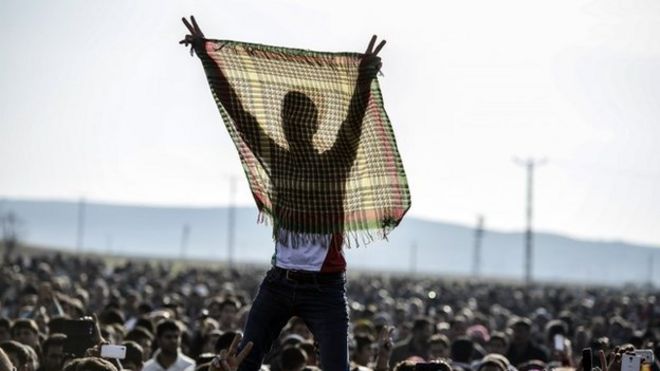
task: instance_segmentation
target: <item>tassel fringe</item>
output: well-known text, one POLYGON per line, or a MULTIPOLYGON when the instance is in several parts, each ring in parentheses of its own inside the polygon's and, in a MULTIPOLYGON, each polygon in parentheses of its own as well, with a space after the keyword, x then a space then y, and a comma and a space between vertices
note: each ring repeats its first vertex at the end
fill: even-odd
MULTIPOLYGON (((273 240, 290 247, 297 248, 302 245, 320 244, 329 245, 333 233, 324 234, 289 231, 281 226, 276 226, 276 222, 271 214, 264 210, 260 210, 257 219, 257 224, 264 224, 268 226, 273 225, 273 240)), ((384 220, 382 228, 376 228, 361 230, 351 230, 343 232, 343 242, 342 247, 353 248, 365 247, 372 242, 376 240, 388 240, 388 234, 397 226, 386 223, 389 220, 384 220)))

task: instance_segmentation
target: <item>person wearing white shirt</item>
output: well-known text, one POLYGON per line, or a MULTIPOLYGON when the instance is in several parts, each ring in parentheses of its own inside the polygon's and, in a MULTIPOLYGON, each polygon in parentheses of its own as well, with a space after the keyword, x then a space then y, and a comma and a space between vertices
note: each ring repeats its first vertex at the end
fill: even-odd
POLYGON ((154 354, 152 358, 145 363, 141 371, 193 371, 196 365, 195 361, 185 355, 180 351, 181 331, 177 323, 172 320, 164 320, 157 325, 156 332, 156 340, 159 348, 154 354))

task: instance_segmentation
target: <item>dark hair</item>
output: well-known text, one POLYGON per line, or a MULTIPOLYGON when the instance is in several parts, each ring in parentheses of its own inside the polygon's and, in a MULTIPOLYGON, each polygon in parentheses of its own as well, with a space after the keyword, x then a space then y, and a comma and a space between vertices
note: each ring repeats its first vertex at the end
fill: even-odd
POLYGON ((528 330, 530 330, 532 326, 532 322, 527 318, 523 317, 514 317, 510 322, 509 327, 511 328, 519 326, 521 326, 528 330))
POLYGON ((431 325, 432 323, 428 318, 424 317, 419 317, 414 320, 412 328, 412 331, 418 331, 422 329, 427 326, 431 325))
POLYGON ((17 319, 13 324, 10 331, 12 336, 15 336, 15 332, 20 329, 29 329, 37 333, 39 332, 38 327, 35 321, 31 319, 21 318, 22 319, 17 319))
POLYGON ((145 302, 141 302, 137 307, 138 313, 143 314, 147 314, 153 310, 153 308, 151 304, 145 302))
POLYGON ((0 348, 4 350, 8 354, 14 354, 20 363, 20 365, 14 365, 19 368, 30 360, 30 354, 28 349, 26 349, 26 346, 14 340, 10 340, 0 343, 0 348))
POLYGON ((118 324, 123 326, 125 322, 124 317, 121 311, 115 308, 107 308, 99 315, 99 323, 106 325, 118 324))
POLYGON ((539 369, 543 370, 546 369, 546 363, 542 361, 538 360, 531 360, 517 366, 518 370, 523 371, 537 370, 539 369))
POLYGON ((42 346, 42 350, 44 355, 47 355, 48 351, 51 346, 64 346, 65 343, 67 339, 67 335, 60 333, 55 333, 48 336, 48 338, 43 342, 42 346))
POLYGON ((38 295, 38 290, 35 286, 31 284, 28 284, 19 292, 19 296, 28 295, 38 295))
POLYGON ((307 359, 306 355, 304 351, 298 347, 294 346, 288 346, 283 349, 280 356, 280 362, 282 371, 295 370, 300 368, 306 363, 307 359))
POLYGON ((83 358, 76 359, 68 363, 64 367, 63 371, 118 371, 116 367, 110 362, 102 358, 96 357, 87 357, 83 358))
POLYGON ((131 330, 127 333, 124 339, 130 341, 139 341, 140 339, 144 339, 153 340, 153 336, 152 333, 143 327, 139 326, 137 326, 131 330))
POLYGON ((489 341, 487 342, 491 342, 495 340, 499 340, 503 342, 504 342, 505 345, 507 345, 509 340, 507 335, 505 333, 501 332, 493 332, 490 337, 489 341))
POLYGON ((359 352, 365 347, 371 346, 371 345, 374 341, 373 337, 366 335, 356 335, 354 336, 355 344, 355 349, 356 353, 359 352))
POLYGON ((141 318, 138 318, 135 324, 135 327, 141 327, 145 329, 150 333, 153 334, 155 329, 154 328, 153 324, 149 318, 143 317, 139 317, 141 318))
POLYGON ((474 346, 473 342, 469 338, 463 337, 459 337, 451 344, 450 357, 454 361, 462 363, 469 363, 473 354, 474 346))
MULTIPOLYGON (((143 361, 143 350, 141 346, 137 343, 133 341, 126 341, 122 344, 126 347, 126 352, 125 361, 132 363, 136 365, 141 365, 143 361)), ((139 371, 138 369, 133 371, 139 371)))
POLYGON ((11 323, 10 319, 9 319, 5 317, 0 317, 0 328, 4 328, 9 329, 11 328, 11 323))
POLYGON ((240 309, 241 307, 241 305, 239 301, 233 298, 229 297, 219 302, 219 306, 218 309, 221 310, 225 307, 229 305, 232 305, 236 307, 236 309, 240 309))
POLYGON ((168 319, 160 321, 156 328, 156 337, 159 338, 166 332, 171 331, 175 331, 179 333, 181 333, 182 332, 180 327, 176 321, 168 319))
POLYGON ((437 361, 433 361, 438 364, 438 370, 447 371, 452 371, 452 368, 448 361, 444 360, 435 360, 437 361))

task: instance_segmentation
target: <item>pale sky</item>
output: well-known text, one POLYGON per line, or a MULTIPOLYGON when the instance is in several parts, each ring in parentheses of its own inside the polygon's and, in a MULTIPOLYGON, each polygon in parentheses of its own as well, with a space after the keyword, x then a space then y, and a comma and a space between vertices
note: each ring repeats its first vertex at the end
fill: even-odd
POLYGON ((411 216, 471 225, 483 213, 487 228, 512 231, 524 229, 525 173, 512 158, 545 158, 547 163, 537 169, 535 181, 535 229, 597 240, 617 239, 660 245, 660 4, 657 0, 549 1, 348 1, 344 0, 192 1, 41 1, 5 0, 0 3, 2 45, 0 77, 0 197, 72 199, 156 205, 217 206, 229 203, 229 176, 240 175, 237 203, 254 206, 235 150, 223 126, 198 59, 177 43, 186 32, 179 18, 193 13, 208 37, 327 51, 363 51, 374 32, 388 41, 381 54, 384 65, 380 79, 386 109, 392 121, 412 192, 411 216))

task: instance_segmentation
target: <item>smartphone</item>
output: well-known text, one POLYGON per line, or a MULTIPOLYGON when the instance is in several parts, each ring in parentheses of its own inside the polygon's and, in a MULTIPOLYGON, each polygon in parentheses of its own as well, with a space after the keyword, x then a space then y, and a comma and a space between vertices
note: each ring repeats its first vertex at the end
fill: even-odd
POLYGON ((592 370, 593 364, 592 352, 591 348, 584 348, 582 351, 582 369, 585 370, 592 370))
POLYGON ((633 351, 633 354, 641 358, 643 363, 646 363, 653 364, 654 360, 654 354, 653 350, 649 349, 641 349, 633 351))
POLYGON ((555 336, 554 334, 554 349, 558 351, 563 352, 564 350, 565 340, 564 336, 560 334, 556 334, 555 336))
POLYGON ((105 344, 101 346, 101 352, 100 354, 102 358, 106 358, 125 359, 126 355, 126 346, 109 344, 105 344))
POLYGON ((621 371, 640 371, 642 362, 642 358, 632 353, 627 353, 622 356, 621 365, 621 371))
POLYGON ((50 329, 51 333, 61 333, 67 336, 63 349, 65 354, 71 354, 77 357, 83 357, 87 349, 93 347, 95 344, 96 326, 92 319, 81 319, 77 320, 65 319, 51 323, 50 329))

